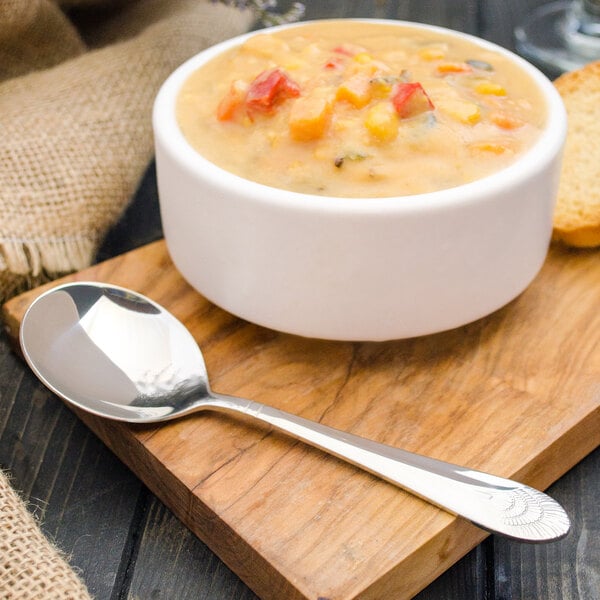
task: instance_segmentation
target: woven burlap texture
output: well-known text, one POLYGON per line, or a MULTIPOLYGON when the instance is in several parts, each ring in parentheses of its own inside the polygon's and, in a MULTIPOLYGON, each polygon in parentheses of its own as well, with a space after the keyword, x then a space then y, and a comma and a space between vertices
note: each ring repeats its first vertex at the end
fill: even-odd
POLYGON ((82 600, 89 599, 90 595, 81 580, 58 550, 46 539, 34 518, 27 510, 23 502, 11 487, 5 474, 0 471, 0 595, 3 600, 23 600, 27 599, 52 600, 82 600))
MULTIPOLYGON (((90 265, 105 233, 123 212, 152 156, 151 105, 161 83, 178 64, 205 47, 247 30, 253 15, 203 0, 106 0, 104 20, 91 19, 95 26, 85 32, 76 25, 69 7, 98 4, 103 0, 70 0, 60 3, 49 0, 0 0, 0 302, 25 288, 90 265)), ((0 471, 0 597, 4 600, 90 599, 88 591, 59 550, 49 542, 5 476, 0 471)))
POLYGON ((252 15, 220 4, 199 0, 107 0, 118 5, 94 30, 89 38, 81 34, 65 9, 51 0, 1 0, 0 5, 0 231, 0 302, 27 288, 90 265, 107 230, 121 216, 153 154, 151 107, 160 84, 179 63, 207 46, 248 29, 252 15))

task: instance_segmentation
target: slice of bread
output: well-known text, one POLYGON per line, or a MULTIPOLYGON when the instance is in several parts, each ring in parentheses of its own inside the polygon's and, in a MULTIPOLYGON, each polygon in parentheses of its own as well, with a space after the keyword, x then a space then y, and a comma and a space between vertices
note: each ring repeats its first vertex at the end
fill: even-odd
POLYGON ((600 60, 589 64, 578 70, 561 75, 554 83, 562 97, 568 114, 568 130, 558 195, 558 199, 554 215, 553 240, 575 247, 593 247, 600 246, 600 60))

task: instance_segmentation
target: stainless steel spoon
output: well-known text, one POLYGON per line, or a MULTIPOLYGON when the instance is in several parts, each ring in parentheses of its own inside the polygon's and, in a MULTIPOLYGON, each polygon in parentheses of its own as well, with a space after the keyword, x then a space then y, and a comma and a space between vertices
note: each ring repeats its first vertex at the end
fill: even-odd
POLYGON ((381 477, 489 531, 523 541, 540 542, 558 539, 566 535, 570 527, 569 518, 560 505, 546 494, 514 481, 411 453, 326 426, 259 403, 213 392, 210 388, 204 361, 199 348, 189 332, 174 316, 151 300, 126 289, 94 283, 81 282, 59 286, 38 297, 27 310, 20 329, 20 340, 25 359, 43 383, 66 401, 99 416, 134 423, 152 423, 176 418, 204 409, 245 414, 381 477))

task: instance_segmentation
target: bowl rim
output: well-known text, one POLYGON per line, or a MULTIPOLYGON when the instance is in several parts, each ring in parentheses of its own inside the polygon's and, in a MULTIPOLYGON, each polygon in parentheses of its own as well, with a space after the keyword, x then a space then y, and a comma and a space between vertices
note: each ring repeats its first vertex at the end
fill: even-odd
POLYGON ((191 175, 205 179, 212 187, 226 194, 235 193, 263 204, 288 209, 357 214, 374 213, 418 212, 482 202, 484 198, 493 198, 498 192, 513 189, 541 171, 560 153, 566 139, 567 117, 562 98, 550 80, 536 67, 515 53, 495 43, 470 34, 440 26, 401 20, 358 18, 309 20, 251 31, 228 39, 207 48, 186 60, 172 72, 162 84, 155 98, 152 111, 152 122, 156 145, 161 144, 191 175), (546 104, 547 118, 546 126, 534 144, 513 163, 487 176, 462 185, 426 193, 380 197, 350 197, 309 194, 261 184, 232 173, 203 157, 187 140, 180 129, 175 112, 176 102, 180 89, 191 73, 219 54, 241 44, 249 38, 257 35, 319 23, 331 23, 349 21, 417 29, 453 36, 472 42, 484 49, 499 53, 516 63, 536 84, 546 104))

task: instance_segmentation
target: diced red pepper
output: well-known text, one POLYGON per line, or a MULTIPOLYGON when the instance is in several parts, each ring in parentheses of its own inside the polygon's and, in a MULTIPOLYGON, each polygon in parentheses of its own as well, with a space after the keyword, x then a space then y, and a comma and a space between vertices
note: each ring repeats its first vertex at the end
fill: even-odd
POLYGON ((398 114, 402 118, 406 118, 415 116, 424 112, 434 110, 434 105, 420 83, 399 83, 394 86, 392 98, 392 102, 398 114))
POLYGON ((274 68, 263 72, 256 77, 251 83, 246 96, 245 102, 247 107, 252 110, 268 112, 279 102, 288 98, 300 96, 300 86, 295 82, 282 70, 278 68, 274 68))

